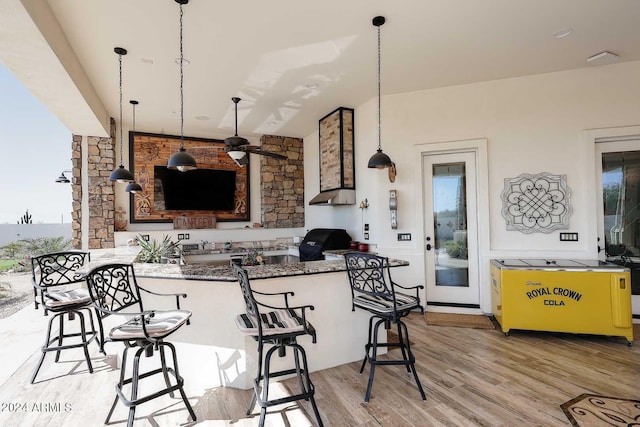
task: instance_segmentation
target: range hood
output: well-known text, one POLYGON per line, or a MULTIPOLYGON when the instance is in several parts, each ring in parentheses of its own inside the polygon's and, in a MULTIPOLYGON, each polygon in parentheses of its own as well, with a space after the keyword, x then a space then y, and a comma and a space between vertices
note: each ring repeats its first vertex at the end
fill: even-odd
POLYGON ((310 200, 309 205, 351 205, 355 204, 356 196, 355 190, 347 189, 337 189, 320 193, 312 199, 310 200))
POLYGON ((319 120, 320 194, 312 198, 308 204, 313 205, 335 206, 340 205, 354 205, 356 200, 355 187, 354 133, 353 128, 354 110, 350 108, 340 107, 319 120))

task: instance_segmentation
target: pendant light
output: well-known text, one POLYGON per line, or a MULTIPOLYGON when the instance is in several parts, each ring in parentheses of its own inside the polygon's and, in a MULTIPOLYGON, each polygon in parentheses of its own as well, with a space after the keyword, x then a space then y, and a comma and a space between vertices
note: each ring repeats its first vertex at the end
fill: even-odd
POLYGON ((134 181, 134 178, 130 171, 124 168, 123 161, 123 135, 122 104, 122 56, 127 54, 127 50, 117 46, 113 51, 118 55, 119 63, 119 117, 120 139, 120 163, 119 167, 113 170, 109 177, 109 181, 115 181, 121 183, 126 183, 134 181))
POLYGON ((377 152, 369 159, 368 166, 370 168, 375 168, 382 169, 394 166, 394 164, 388 156, 382 152, 381 143, 381 66, 381 47, 380 28, 385 22, 385 18, 381 16, 376 16, 372 21, 373 25, 377 27, 377 73, 378 107, 378 145, 377 152))
POLYGON ((168 162, 167 167, 171 169, 176 169, 182 172, 197 168, 196 161, 191 155, 187 153, 184 147, 184 106, 183 73, 184 58, 183 51, 183 5, 188 3, 189 0, 175 0, 180 6, 179 35, 179 42, 180 56, 179 60, 180 72, 180 122, 181 142, 179 151, 171 156, 168 162))
MULTIPOLYGON (((134 181, 130 183, 126 186, 125 191, 134 194, 138 192, 142 192, 143 190, 141 186, 141 185, 134 181)), ((133 108, 133 114, 132 131, 135 136, 135 110, 136 106, 140 103, 136 100, 131 100, 129 101, 133 108)))

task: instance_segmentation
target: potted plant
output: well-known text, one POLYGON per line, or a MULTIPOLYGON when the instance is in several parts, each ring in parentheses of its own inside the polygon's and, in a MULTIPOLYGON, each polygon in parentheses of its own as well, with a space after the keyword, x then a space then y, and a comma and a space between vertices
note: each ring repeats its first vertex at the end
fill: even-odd
POLYGON ((159 263, 163 262, 163 259, 174 258, 179 258, 179 253, 177 253, 178 243, 172 241, 168 235, 164 235, 162 241, 159 242, 155 239, 148 241, 139 236, 136 238, 141 250, 139 256, 139 261, 147 263, 159 263))
POLYGON ((242 265, 245 266, 250 266, 259 265, 263 263, 263 260, 262 253, 254 249, 249 249, 246 254, 242 257, 242 265))

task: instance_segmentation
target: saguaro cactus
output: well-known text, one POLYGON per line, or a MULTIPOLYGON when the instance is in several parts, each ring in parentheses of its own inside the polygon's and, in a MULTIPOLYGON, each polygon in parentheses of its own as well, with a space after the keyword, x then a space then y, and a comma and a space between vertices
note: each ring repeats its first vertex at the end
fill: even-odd
POLYGON ((19 222, 18 220, 18 224, 31 224, 32 222, 32 216, 33 215, 29 214, 28 208, 25 213, 21 218, 19 222))

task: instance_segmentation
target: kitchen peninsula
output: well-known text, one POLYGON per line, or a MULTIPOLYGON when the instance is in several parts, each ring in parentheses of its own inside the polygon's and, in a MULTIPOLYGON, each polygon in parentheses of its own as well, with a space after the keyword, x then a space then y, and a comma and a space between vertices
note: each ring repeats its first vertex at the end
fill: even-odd
MULTIPOLYGON (((251 387, 251 379, 255 374, 256 345, 252 338, 243 336, 235 326, 235 316, 244 311, 244 304, 239 286, 230 266, 206 265, 147 264, 135 262, 139 247, 123 247, 92 252, 92 260, 86 270, 107 263, 133 263, 138 282, 141 287, 155 292, 172 293, 185 293, 189 296, 181 301, 181 307, 192 311, 191 325, 180 330, 172 338, 173 342, 204 349, 208 357, 203 360, 202 373, 214 382, 210 386, 226 386, 245 389, 251 387)), ((340 253, 333 253, 334 260, 299 262, 250 266, 246 267, 253 289, 260 292, 295 292, 289 300, 292 306, 311 304, 316 309, 307 312, 309 320, 317 330, 317 344, 312 344, 310 338, 301 338, 301 344, 307 349, 310 371, 316 371, 363 359, 367 336, 369 315, 360 310, 352 312, 351 293, 344 262, 339 257, 340 253)), ((151 296, 145 300, 145 308, 164 309, 174 308, 174 299, 151 296)), ((393 259, 389 264, 394 267, 406 266, 409 262, 393 259)), ((281 305, 281 298, 262 301, 277 305, 281 305)))

